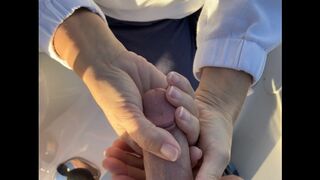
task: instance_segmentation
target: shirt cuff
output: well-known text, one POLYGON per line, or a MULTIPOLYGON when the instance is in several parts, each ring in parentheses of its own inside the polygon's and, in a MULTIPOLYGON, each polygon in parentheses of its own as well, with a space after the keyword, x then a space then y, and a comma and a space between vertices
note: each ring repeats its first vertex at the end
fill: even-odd
POLYGON ((195 55, 195 59, 193 67, 193 72, 196 79, 200 80, 201 72, 201 68, 210 66, 217 67, 221 67, 239 70, 241 70, 249 74, 253 77, 253 82, 252 87, 257 83, 261 76, 263 72, 267 56, 267 52, 257 44, 254 42, 241 39, 213 39, 198 43, 198 47, 195 55))
POLYGON ((55 50, 53 46, 53 36, 58 26, 76 10, 79 8, 83 7, 99 15, 107 23, 104 13, 101 10, 92 0, 62 0, 58 1, 54 0, 43 0, 39 2, 39 43, 40 51, 47 53, 50 57, 56 60, 67 68, 71 69, 68 64, 64 60, 60 59, 55 50))

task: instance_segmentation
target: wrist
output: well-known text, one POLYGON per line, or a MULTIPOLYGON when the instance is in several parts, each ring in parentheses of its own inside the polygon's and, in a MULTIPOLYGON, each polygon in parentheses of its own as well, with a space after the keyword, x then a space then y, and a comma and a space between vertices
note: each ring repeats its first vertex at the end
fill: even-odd
POLYGON ((247 95, 248 90, 252 82, 252 79, 250 75, 244 72, 225 68, 211 67, 206 67, 202 69, 200 82, 199 86, 195 92, 197 99, 205 103, 207 107, 213 109, 211 110, 219 113, 219 114, 224 116, 224 118, 228 119, 233 124, 241 110, 241 108, 247 95))
POLYGON ((76 73, 82 77, 87 68, 94 67, 91 69, 95 69, 103 64, 107 64, 117 57, 122 52, 126 50, 124 46, 118 41, 109 28, 102 19, 102 18, 94 13, 83 8, 77 10, 61 24, 57 29, 54 35, 53 40, 54 47, 57 53, 61 59, 65 60, 68 64, 76 73))

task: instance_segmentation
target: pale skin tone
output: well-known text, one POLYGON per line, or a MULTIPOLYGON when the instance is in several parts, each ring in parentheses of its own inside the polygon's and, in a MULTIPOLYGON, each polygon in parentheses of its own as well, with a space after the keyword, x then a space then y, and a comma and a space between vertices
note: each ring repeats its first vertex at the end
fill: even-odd
MULTIPOLYGON (((115 37, 103 20, 97 15, 84 9, 80 9, 75 12, 58 27, 53 38, 54 48, 61 59, 65 60, 72 69, 84 82, 114 129, 120 137, 119 141, 129 145, 131 150, 141 155, 141 148, 162 158, 173 161, 181 154, 179 145, 171 134, 164 130, 155 126, 144 117, 142 106, 141 95, 149 89, 158 88, 166 89, 167 100, 176 107, 175 119, 178 126, 186 135, 190 146, 190 156, 194 169, 194 175, 196 179, 219 179, 229 161, 232 138, 233 125, 241 108, 252 80, 250 75, 243 72, 224 68, 208 67, 202 68, 199 86, 194 93, 187 79, 177 73, 172 72, 166 76, 140 56, 127 50, 115 37)), ((128 166, 136 167, 137 164, 129 164, 125 160, 131 155, 121 159, 120 155, 113 158, 119 160, 128 166)), ((126 178, 143 179, 144 172, 140 169, 138 177, 131 176, 128 172, 126 178)), ((104 163, 104 165, 111 156, 110 152, 104 163)), ((120 148, 114 145, 110 148, 120 148)), ((127 154, 125 150, 120 151, 127 154)), ((138 162, 139 158, 133 160, 138 162)), ((115 178, 117 173, 113 172, 115 178)), ((237 177, 226 177, 231 179, 237 177)))

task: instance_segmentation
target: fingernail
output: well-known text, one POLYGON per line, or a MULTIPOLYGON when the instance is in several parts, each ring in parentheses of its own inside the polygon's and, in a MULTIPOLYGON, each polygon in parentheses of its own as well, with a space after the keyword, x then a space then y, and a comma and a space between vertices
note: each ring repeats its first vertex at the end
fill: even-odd
POLYGON ((174 83, 178 83, 180 79, 178 75, 174 72, 170 72, 168 76, 168 77, 170 80, 171 81, 174 83))
POLYGON ((177 160, 179 152, 178 149, 173 146, 169 144, 163 144, 160 150, 160 151, 168 160, 175 161, 177 160))
POLYGON ((169 90, 169 96, 175 99, 178 99, 180 96, 180 92, 178 92, 178 90, 172 86, 171 86, 169 90))
POLYGON ((187 120, 188 116, 188 113, 182 106, 179 110, 179 114, 178 115, 181 120, 187 121, 188 119, 187 120))
POLYGON ((107 150, 104 150, 103 153, 104 157, 108 156, 107 155, 107 150))

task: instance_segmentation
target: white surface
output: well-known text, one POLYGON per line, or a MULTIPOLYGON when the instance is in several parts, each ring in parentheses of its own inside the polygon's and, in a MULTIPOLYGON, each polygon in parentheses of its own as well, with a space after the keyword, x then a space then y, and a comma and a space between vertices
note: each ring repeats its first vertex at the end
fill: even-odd
POLYGON ((232 150, 232 157, 231 161, 236 165, 241 176, 248 180, 280 180, 282 176, 281 159, 282 155, 281 148, 281 132, 282 111, 281 88, 281 46, 280 46, 269 54, 265 70, 260 80, 253 89, 253 93, 247 98, 242 111, 237 122, 234 132, 232 150))
POLYGON ((252 179, 259 180, 281 180, 282 178, 281 167, 282 163, 281 159, 282 145, 282 139, 279 139, 276 145, 272 150, 268 156, 265 160, 262 166, 260 166, 260 167, 252 179))
MULTIPOLYGON (((40 125, 40 165, 39 170, 40 180, 53 180, 56 171, 56 167, 62 162, 72 157, 77 156, 83 157, 98 166, 104 176, 105 172, 102 167, 103 153, 104 149, 112 143, 116 135, 106 120, 103 114, 98 107, 87 90, 77 77, 73 76, 71 72, 55 62, 49 61, 46 56, 40 55, 41 62, 39 67, 46 69, 41 73, 46 73, 46 78, 41 80, 52 80, 51 78, 55 79, 55 81, 47 82, 51 84, 51 88, 46 88, 49 95, 46 115, 40 125), (58 78, 59 74, 65 76, 70 76, 65 78, 58 78), (61 92, 65 93, 62 98, 58 96, 61 92), (49 73, 53 71, 57 72, 55 76, 49 73), (54 112, 57 107, 60 112, 54 112)), ((107 179, 105 176, 103 179, 107 179)))

